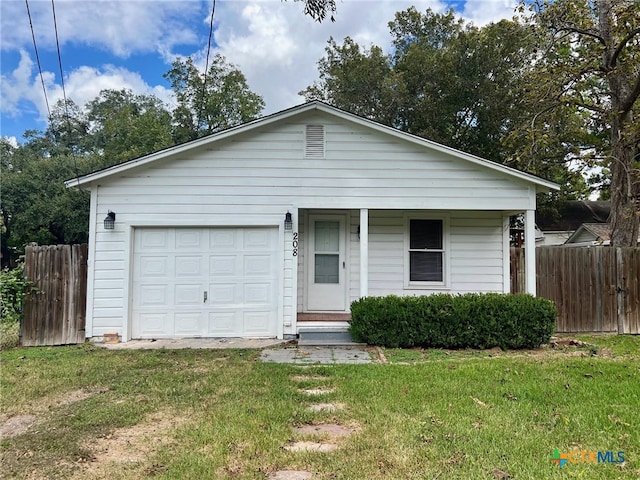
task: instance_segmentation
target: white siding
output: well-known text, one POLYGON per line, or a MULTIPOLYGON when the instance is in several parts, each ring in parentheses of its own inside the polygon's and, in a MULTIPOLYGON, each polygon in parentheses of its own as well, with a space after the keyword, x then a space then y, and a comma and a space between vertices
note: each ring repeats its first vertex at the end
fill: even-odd
MULTIPOLYGON (((349 297, 353 300, 359 295, 359 244, 357 240, 358 208, 370 208, 370 295, 417 293, 403 289, 403 210, 415 209, 451 211, 451 291, 500 291, 502 284, 501 215, 497 211, 535 208, 535 186, 517 178, 466 161, 447 153, 429 150, 384 133, 325 114, 315 112, 273 124, 137 168, 127 170, 91 186, 98 191, 91 226, 96 233, 93 266, 93 308, 88 314, 89 336, 100 336, 106 332, 117 332, 127 338, 129 307, 126 301, 131 283, 131 228, 139 226, 278 226, 281 230, 286 210, 307 209, 342 209, 350 212, 349 239, 349 297), (325 125, 325 158, 305 158, 305 131, 308 124, 325 125), (117 213, 115 231, 105 231, 101 223, 109 209, 117 213), (497 213, 480 213, 492 209, 497 213)), ((293 288, 297 288, 298 309, 303 298, 304 281, 293 282, 296 261, 291 254, 291 238, 287 232, 281 235, 284 258, 282 273, 282 316, 285 334, 293 317, 293 288)), ((304 278, 300 271, 304 263, 304 225, 299 217, 298 279, 304 278)))

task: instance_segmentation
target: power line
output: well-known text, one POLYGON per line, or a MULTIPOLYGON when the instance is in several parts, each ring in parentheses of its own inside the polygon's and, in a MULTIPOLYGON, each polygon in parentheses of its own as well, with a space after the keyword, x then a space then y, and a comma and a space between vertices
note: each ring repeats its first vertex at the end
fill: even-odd
POLYGON ((216 0, 213 0, 210 21, 210 28, 208 40, 207 53, 204 74, 202 90, 202 98, 200 107, 198 115, 197 127, 199 130, 202 119, 202 114, 204 109, 207 78, 211 46, 211 43, 213 31, 214 17, 216 5, 216 0))
MULTIPOLYGON (((62 64, 58 33, 54 0, 51 0, 52 9, 57 51, 58 61, 61 79, 61 84, 63 92, 64 110, 68 129, 71 141, 72 139, 72 130, 65 85, 64 80, 64 76, 62 64)), ((80 177, 79 173, 75 149, 71 143, 71 152, 73 159, 77 177, 80 177)))
POLYGON ((46 90, 42 69, 34 31, 28 0, 25 0, 26 8, 30 25, 35 54, 43 91, 45 101, 48 115, 49 122, 51 119, 51 113, 46 90))

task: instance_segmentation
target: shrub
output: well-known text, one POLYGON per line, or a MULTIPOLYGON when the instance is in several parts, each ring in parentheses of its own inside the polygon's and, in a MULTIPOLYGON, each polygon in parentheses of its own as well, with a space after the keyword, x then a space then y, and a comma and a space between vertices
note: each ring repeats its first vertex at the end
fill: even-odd
POLYGON ((393 296, 363 298, 352 303, 350 331, 355 341, 387 347, 484 348, 498 347, 505 349, 535 348, 548 341, 555 328, 557 313, 551 301, 526 294, 505 294, 489 293, 456 295, 444 294, 404 297, 393 296))
POLYGON ((19 341, 20 324, 23 317, 23 307, 24 299, 28 292, 35 290, 32 283, 25 278, 23 266, 21 265, 11 270, 6 268, 0 271, 0 348, 9 348, 17 345, 19 341))

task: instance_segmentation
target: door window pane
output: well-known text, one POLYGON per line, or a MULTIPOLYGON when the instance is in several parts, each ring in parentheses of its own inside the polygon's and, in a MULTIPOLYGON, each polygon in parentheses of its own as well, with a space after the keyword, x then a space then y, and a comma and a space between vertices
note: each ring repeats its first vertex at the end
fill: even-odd
POLYGON ((339 252, 339 245, 340 223, 337 221, 315 221, 315 251, 320 252, 339 252))
POLYGON ((330 284, 339 284, 339 255, 335 254, 315 254, 315 283, 330 284))

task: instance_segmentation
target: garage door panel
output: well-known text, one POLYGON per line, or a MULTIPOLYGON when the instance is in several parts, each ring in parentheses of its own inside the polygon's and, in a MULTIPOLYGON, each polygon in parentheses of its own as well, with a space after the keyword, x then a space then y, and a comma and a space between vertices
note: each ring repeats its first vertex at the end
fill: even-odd
POLYGON ((176 336, 201 336, 205 330, 204 328, 205 318, 202 312, 195 311, 193 312, 176 312, 174 319, 175 327, 174 331, 176 336))
POLYGON ((241 319, 239 311, 216 311, 209 313, 208 330, 208 334, 215 336, 235 335, 242 331, 240 324, 241 319))
POLYGON ((249 334, 258 335, 266 335, 269 331, 270 319, 272 318, 272 314, 267 310, 262 311, 245 311, 243 314, 243 330, 249 334))
POLYGON ((235 283, 228 284, 216 284, 210 285, 209 291, 210 293, 210 301, 213 305, 230 304, 234 304, 238 303, 238 294, 237 296, 238 285, 235 283))
POLYGON ((220 336, 275 336, 277 332, 277 290, 278 280, 277 255, 278 228, 216 228, 149 228, 136 229, 134 233, 132 325, 132 338, 220 336))
POLYGON ((215 277, 218 276, 232 276, 236 275, 237 269, 238 255, 212 255, 209 260, 210 270, 211 276, 215 277))
POLYGON ((243 261, 243 274, 245 277, 258 276, 270 276, 272 272, 272 257, 267 255, 245 255, 243 261))
POLYGON ((175 271, 176 277, 201 277, 205 275, 203 263, 203 256, 185 256, 181 255, 175 257, 175 271))
POLYGON ((237 244, 237 235, 239 234, 238 229, 216 229, 211 231, 210 240, 210 248, 212 251, 221 250, 233 250, 237 244))
POLYGON ((168 263, 169 259, 165 256, 140 256, 139 263, 139 274, 141 278, 158 277, 167 277, 170 271, 168 263))
POLYGON ((199 306, 204 303, 204 295, 202 286, 199 282, 198 284, 180 284, 175 286, 175 305, 182 306, 199 306))
POLYGON ((138 317, 139 332, 139 336, 144 337, 152 337, 173 336, 173 318, 170 318, 170 313, 157 311, 155 312, 140 313, 138 317))
POLYGON ((171 238, 170 238, 172 230, 150 229, 140 231, 138 248, 139 247, 138 251, 159 251, 157 250, 165 251, 170 248, 171 238))
POLYGON ((204 242, 203 235, 207 232, 200 229, 177 229, 175 236, 175 245, 176 249, 187 249, 199 251, 204 242))
POLYGON ((245 250, 260 251, 270 250, 272 247, 272 236, 270 230, 262 229, 245 229, 243 237, 243 246, 245 250))
POLYGON ((272 293, 272 284, 268 282, 263 283, 255 283, 245 284, 243 288, 244 290, 244 303, 249 304, 269 304, 272 293))
POLYGON ((139 304, 141 307, 154 306, 165 306, 168 304, 169 296, 169 286, 165 284, 142 284, 139 289, 139 304))

